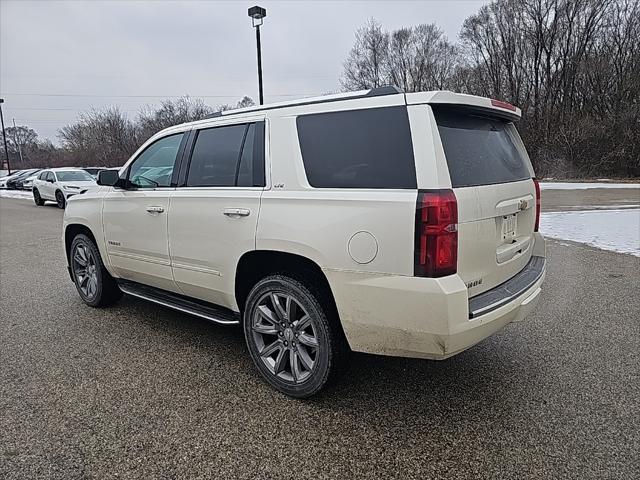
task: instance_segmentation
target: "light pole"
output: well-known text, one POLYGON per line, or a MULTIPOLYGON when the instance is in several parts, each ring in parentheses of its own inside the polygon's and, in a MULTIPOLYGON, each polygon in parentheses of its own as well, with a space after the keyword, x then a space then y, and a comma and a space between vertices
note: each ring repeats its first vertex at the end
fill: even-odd
POLYGON ((248 14, 252 19, 252 24, 256 31, 257 55, 258 72, 259 94, 259 101, 261 106, 264 103, 263 98, 262 63, 261 58, 261 50, 260 27, 263 22, 263 18, 266 17, 266 9, 258 6, 255 6, 248 9, 248 14))
POLYGON ((3 117, 2 107, 2 103, 4 103, 4 99, 0 98, 0 120, 2 128, 2 133, 4 144, 4 146, 6 161, 8 172, 8 174, 11 174, 11 171, 7 144, 6 135, 3 117))

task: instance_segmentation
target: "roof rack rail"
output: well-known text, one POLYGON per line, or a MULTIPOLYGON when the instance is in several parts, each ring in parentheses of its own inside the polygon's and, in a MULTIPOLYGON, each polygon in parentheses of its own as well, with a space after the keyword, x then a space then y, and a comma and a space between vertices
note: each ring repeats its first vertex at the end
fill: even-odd
MULTIPOLYGON (((394 85, 388 85, 386 86, 376 87, 371 89, 368 93, 363 96, 365 97, 371 97, 389 95, 405 93, 402 89, 394 85)), ((359 98, 361 97, 356 97, 359 98)))
POLYGON ((390 85, 372 88, 365 93, 351 96, 347 96, 333 97, 328 95, 326 99, 318 98, 302 99, 298 101, 284 102, 282 104, 270 105, 258 105, 251 107, 234 110, 226 110, 213 113, 204 117, 204 119, 218 118, 223 116, 237 114, 292 107, 333 102, 337 101, 350 100, 389 95, 400 94, 406 93, 403 90, 396 86, 390 85))

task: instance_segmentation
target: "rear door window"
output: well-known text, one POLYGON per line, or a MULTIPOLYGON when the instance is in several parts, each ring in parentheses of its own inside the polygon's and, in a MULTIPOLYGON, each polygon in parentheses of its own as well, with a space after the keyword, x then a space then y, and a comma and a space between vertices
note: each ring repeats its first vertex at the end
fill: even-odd
POLYGON ((366 188, 389 189, 415 189, 417 184, 410 128, 406 107, 387 107, 304 115, 297 118, 297 130, 305 171, 310 185, 317 188, 366 188))
POLYGON ((232 125, 199 130, 196 137, 189 165, 186 186, 191 187, 241 187, 264 186, 264 156, 262 147, 264 139, 264 122, 246 124, 232 125))
POLYGON ((485 116, 477 112, 464 108, 432 106, 446 158, 453 187, 466 187, 513 182, 531 178, 532 170, 521 140, 513 123, 496 118, 485 116))

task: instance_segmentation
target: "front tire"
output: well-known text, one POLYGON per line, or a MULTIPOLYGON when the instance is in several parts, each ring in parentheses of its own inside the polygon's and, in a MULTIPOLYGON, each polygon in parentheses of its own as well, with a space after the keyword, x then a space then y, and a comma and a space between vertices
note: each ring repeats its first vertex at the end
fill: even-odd
POLYGON ((348 352, 348 347, 331 304, 320 288, 312 283, 304 284, 297 279, 286 275, 273 275, 263 279, 255 285, 249 294, 243 316, 243 325, 246 342, 253 361, 263 378, 278 391, 295 398, 306 398, 315 394, 337 377, 343 369, 348 352))
POLYGON ((34 201, 37 207, 38 206, 44 206, 45 202, 40 195, 39 191, 36 189, 33 190, 34 201))
POLYGON ((77 234, 71 245, 69 256, 73 279, 81 299, 88 305, 94 307, 104 307, 112 304, 121 298, 122 293, 115 280, 105 268, 96 245, 86 234, 77 234))
POLYGON ((59 208, 64 209, 66 205, 66 200, 63 193, 59 190, 55 192, 56 203, 59 208))

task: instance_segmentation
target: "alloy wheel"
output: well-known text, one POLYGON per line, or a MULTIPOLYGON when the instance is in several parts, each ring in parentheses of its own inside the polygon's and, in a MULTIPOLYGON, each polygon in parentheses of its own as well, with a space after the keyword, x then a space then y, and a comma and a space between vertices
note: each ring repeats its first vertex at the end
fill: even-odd
POLYGON ((74 250, 72 258, 72 266, 77 285, 86 298, 90 300, 94 298, 97 292, 98 282, 98 268, 96 264, 96 260, 91 250, 85 244, 79 243, 74 250))
POLYGON ((315 325, 313 320, 302 306, 293 296, 283 293, 269 292, 262 296, 258 302, 253 314, 251 322, 252 335, 260 358, 271 374, 283 380, 296 384, 304 382, 312 373, 318 357, 319 342, 315 325))

